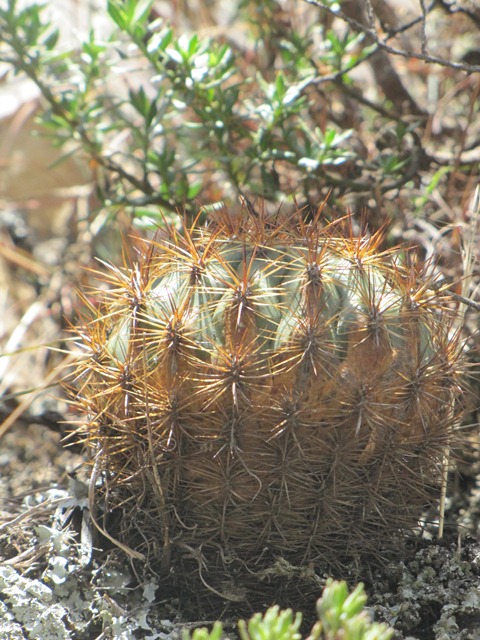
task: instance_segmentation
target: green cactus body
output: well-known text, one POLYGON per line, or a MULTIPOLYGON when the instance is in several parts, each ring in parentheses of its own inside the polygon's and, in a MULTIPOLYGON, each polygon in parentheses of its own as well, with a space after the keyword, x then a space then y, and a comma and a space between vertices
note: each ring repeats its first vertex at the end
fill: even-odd
POLYGON ((319 561, 334 564, 356 555, 375 554, 400 531, 414 527, 425 506, 439 494, 437 484, 442 457, 456 419, 455 400, 458 386, 459 348, 449 334, 451 321, 416 274, 400 265, 393 254, 378 254, 378 236, 370 239, 336 236, 317 221, 305 225, 299 216, 285 223, 242 220, 166 234, 156 241, 145 262, 123 270, 113 269, 109 279, 113 286, 82 331, 87 356, 78 367, 78 398, 90 417, 86 438, 104 475, 108 506, 125 509, 124 532, 128 540, 136 526, 143 529, 138 539, 168 564, 178 554, 217 554, 218 563, 230 553, 251 568, 259 567, 259 559, 283 555, 292 562, 319 561))

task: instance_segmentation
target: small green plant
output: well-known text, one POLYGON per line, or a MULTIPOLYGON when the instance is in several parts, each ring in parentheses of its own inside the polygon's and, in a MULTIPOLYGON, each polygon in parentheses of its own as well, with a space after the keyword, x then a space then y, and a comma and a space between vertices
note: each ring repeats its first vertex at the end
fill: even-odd
MULTIPOLYGON (((323 594, 317 604, 318 621, 314 626, 307 640, 390 640, 393 636, 393 630, 386 625, 372 622, 369 615, 364 609, 367 599, 363 584, 359 584, 350 595, 346 582, 328 579, 323 594)), ((292 609, 282 610, 277 606, 272 606, 263 616, 258 612, 247 622, 239 620, 238 628, 241 640, 301 640, 300 628, 302 620, 301 613, 293 614, 292 609)), ((186 632, 183 640, 219 640, 224 637, 222 623, 216 622, 210 632, 205 628, 196 629, 192 634, 186 632)))
POLYGON ((358 585, 353 592, 349 594, 348 587, 344 581, 335 581, 329 578, 321 599, 317 602, 317 610, 319 621, 315 626, 310 637, 314 639, 329 640, 389 640, 393 635, 393 630, 386 625, 372 622, 368 614, 364 609, 367 599, 362 582, 358 585))
POLYGON ((301 640, 301 635, 299 631, 302 619, 301 613, 296 613, 294 618, 292 609, 282 610, 276 605, 267 610, 263 616, 259 613, 255 614, 247 623, 243 620, 239 621, 238 626, 241 640, 301 640))

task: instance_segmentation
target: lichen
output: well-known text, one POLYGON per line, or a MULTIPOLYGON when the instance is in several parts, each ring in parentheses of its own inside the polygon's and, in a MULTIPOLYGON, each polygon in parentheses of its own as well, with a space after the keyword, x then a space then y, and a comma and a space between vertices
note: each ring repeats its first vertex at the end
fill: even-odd
POLYGON ((55 518, 51 526, 36 526, 36 548, 48 548, 44 561, 44 568, 33 578, 9 565, 0 566, 0 637, 12 640, 86 640, 104 633, 106 637, 131 639, 136 637, 135 632, 139 630, 143 639, 152 631, 148 621, 149 609, 155 598, 156 584, 152 581, 146 584, 143 590, 137 589, 133 591, 128 587, 131 577, 127 567, 117 562, 113 556, 107 558, 100 564, 85 567, 82 561, 80 545, 76 544, 70 532, 60 527, 59 519, 55 518))
POLYGON ((394 627, 397 632, 396 638, 411 637, 420 637, 435 640, 478 640, 480 623, 480 545, 472 540, 467 544, 462 545, 455 540, 448 545, 432 542, 418 551, 409 562, 400 563, 395 578, 396 588, 382 594, 378 584, 375 589, 374 608, 376 615, 394 627))

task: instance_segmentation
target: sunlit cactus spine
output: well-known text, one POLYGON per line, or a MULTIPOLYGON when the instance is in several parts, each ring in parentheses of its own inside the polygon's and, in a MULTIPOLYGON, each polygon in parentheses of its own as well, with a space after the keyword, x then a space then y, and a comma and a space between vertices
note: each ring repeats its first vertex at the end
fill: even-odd
POLYGON ((251 573, 263 568, 280 556, 295 564, 340 566, 349 559, 373 557, 397 544, 396 535, 415 526, 427 506, 438 499, 442 461, 458 416, 460 352, 450 313, 439 304, 439 297, 412 267, 402 266, 397 252, 380 252, 381 234, 358 238, 319 217, 305 223, 301 211, 289 218, 245 215, 232 221, 226 212, 205 226, 194 224, 180 232, 170 227, 144 246, 142 259, 122 268, 111 268, 104 280, 111 286, 89 295, 91 313, 78 333, 85 354, 76 371, 77 399, 89 419, 84 431, 95 465, 96 479, 104 479, 96 493, 108 510, 119 509, 124 515, 114 534, 168 571, 189 558, 210 584, 230 566, 246 566, 251 573))

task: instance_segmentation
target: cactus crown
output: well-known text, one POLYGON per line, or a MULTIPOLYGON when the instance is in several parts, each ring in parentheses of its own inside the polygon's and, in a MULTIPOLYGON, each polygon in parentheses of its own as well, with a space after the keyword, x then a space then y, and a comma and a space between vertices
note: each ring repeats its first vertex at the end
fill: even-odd
POLYGON ((451 334, 451 319, 415 269, 402 266, 395 251, 379 252, 381 235, 357 238, 317 219, 307 223, 298 212, 294 217, 274 220, 247 216, 233 220, 225 213, 204 228, 196 224, 180 233, 171 227, 147 246, 143 260, 124 269, 112 268, 106 277, 111 289, 100 294, 80 333, 86 356, 77 367, 77 399, 90 418, 84 435, 104 479, 102 490, 108 508, 121 507, 126 515, 122 522, 124 538, 159 559, 165 570, 189 556, 201 568, 206 557, 211 575, 235 561, 255 572, 280 555, 297 565, 307 561, 338 565, 353 557, 378 555, 402 530, 414 528, 425 506, 438 496, 436 485, 443 454, 455 424, 459 369, 459 343, 451 334))

